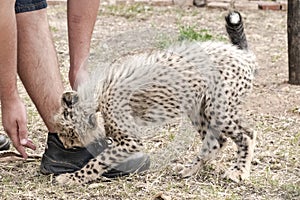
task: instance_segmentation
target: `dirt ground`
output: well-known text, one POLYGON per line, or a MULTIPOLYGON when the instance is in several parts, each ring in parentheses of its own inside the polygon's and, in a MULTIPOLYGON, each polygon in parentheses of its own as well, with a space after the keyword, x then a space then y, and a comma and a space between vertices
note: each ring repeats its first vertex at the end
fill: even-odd
MULTIPOLYGON (((300 199, 300 87, 287 84, 288 79, 286 17, 286 12, 280 11, 241 10, 244 20, 247 37, 251 48, 257 56, 259 64, 252 94, 247 99, 245 114, 254 128, 258 131, 258 139, 250 180, 238 184, 222 179, 223 165, 228 166, 234 155, 232 144, 219 156, 219 160, 208 164, 198 175, 187 179, 180 179, 175 176, 168 162, 176 159, 188 161, 192 159, 198 149, 194 142, 188 143, 194 139, 195 135, 191 130, 180 128, 178 133, 174 140, 170 141, 170 137, 179 129, 172 127, 155 137, 149 137, 149 153, 155 162, 148 173, 111 180, 105 180, 90 185, 74 187, 58 186, 52 183, 53 176, 44 176, 39 171, 40 160, 6 162, 0 163, 0 199, 7 199, 166 199, 300 199), (179 154, 173 155, 174 150, 179 154)), ((137 6, 103 6, 100 11, 95 28, 89 65, 93 67, 133 54, 150 51, 167 46, 177 40, 180 26, 191 26, 200 31, 204 29, 214 36, 226 36, 224 25, 224 17, 228 11, 222 10, 190 7, 192 8, 137 6)), ((67 32, 66 25, 66 7, 62 5, 48 7, 49 20, 57 51, 62 75, 67 89, 69 89, 67 78, 68 66, 67 32)), ((29 123, 28 127, 34 142, 39 148, 31 154, 42 154, 45 147, 46 129, 20 82, 20 92, 27 105, 29 123)))

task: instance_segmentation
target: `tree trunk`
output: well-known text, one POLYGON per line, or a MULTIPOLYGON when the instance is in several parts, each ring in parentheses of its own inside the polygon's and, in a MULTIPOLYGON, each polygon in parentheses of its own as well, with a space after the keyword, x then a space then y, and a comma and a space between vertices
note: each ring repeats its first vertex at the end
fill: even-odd
POLYGON ((298 0, 288 0, 288 18, 287 22, 288 42, 288 50, 289 70, 289 83, 292 84, 300 85, 300 1, 298 0))

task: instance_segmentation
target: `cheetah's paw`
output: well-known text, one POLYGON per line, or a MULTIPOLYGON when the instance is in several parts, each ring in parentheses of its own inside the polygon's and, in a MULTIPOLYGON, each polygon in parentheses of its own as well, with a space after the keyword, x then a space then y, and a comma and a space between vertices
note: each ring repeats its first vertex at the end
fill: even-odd
POLYGON ((224 178, 229 179, 237 183, 241 181, 249 179, 250 175, 250 173, 248 171, 244 170, 238 170, 234 168, 235 169, 229 169, 229 170, 225 172, 224 177, 224 178))
POLYGON ((183 168, 180 172, 179 170, 179 174, 182 178, 186 178, 190 177, 198 172, 198 167, 197 169, 194 167, 187 167, 183 168))
POLYGON ((191 176, 197 174, 200 169, 204 166, 204 161, 202 159, 198 158, 197 157, 197 161, 196 159, 192 164, 185 166, 181 166, 181 170, 177 173, 183 178, 186 178, 191 176))
POLYGON ((180 171, 178 171, 178 174, 183 178, 191 177, 193 175, 197 174, 198 171, 202 168, 202 164, 200 163, 196 164, 194 164, 187 166, 182 166, 180 171))
POLYGON ((184 169, 184 165, 179 163, 174 163, 176 164, 172 164, 172 165, 173 172, 174 170, 176 174, 179 174, 181 170, 182 171, 184 169))
POLYGON ((79 183, 72 179, 70 174, 68 173, 64 174, 62 174, 57 176, 55 179, 56 182, 61 185, 78 185, 79 183))
POLYGON ((185 166, 182 164, 175 164, 177 165, 173 166, 173 169, 176 173, 177 174, 182 178, 186 178, 192 176, 194 174, 191 166, 185 166))

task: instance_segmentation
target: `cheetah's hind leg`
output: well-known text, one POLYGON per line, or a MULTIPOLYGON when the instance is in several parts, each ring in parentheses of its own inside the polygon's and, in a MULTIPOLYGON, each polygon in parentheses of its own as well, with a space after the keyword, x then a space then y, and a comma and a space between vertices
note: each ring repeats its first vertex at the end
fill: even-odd
POLYGON ((183 168, 179 173, 183 178, 192 176, 193 175, 197 173, 203 166, 207 161, 214 159, 219 151, 224 147, 226 142, 227 142, 227 138, 216 130, 211 128, 204 131, 205 133, 201 150, 199 155, 193 162, 193 163, 183 168))
POLYGON ((237 156, 237 160, 235 164, 225 172, 224 177, 234 181, 235 182, 240 182, 240 181, 249 179, 250 175, 250 172, 251 162, 253 158, 256 138, 257 133, 254 131, 250 131, 252 132, 247 132, 247 134, 243 134, 239 137, 235 138, 232 138, 237 145, 238 147, 237 156))

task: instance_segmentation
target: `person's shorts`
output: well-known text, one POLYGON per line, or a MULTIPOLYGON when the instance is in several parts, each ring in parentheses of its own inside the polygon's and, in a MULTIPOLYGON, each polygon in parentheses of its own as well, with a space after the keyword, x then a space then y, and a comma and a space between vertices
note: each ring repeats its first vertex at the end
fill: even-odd
POLYGON ((18 13, 33 11, 42 9, 47 7, 47 3, 46 0, 16 0, 15 7, 15 12, 18 13))

